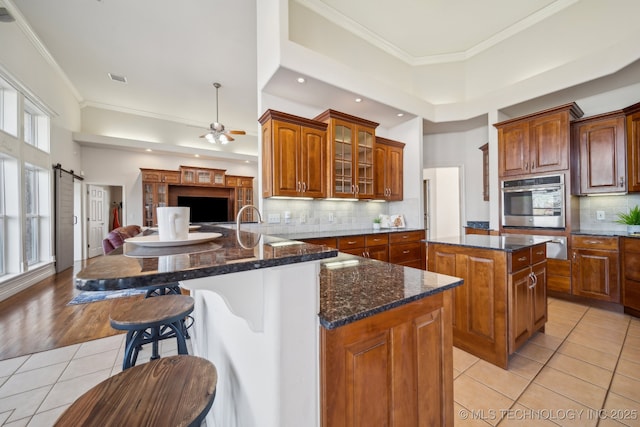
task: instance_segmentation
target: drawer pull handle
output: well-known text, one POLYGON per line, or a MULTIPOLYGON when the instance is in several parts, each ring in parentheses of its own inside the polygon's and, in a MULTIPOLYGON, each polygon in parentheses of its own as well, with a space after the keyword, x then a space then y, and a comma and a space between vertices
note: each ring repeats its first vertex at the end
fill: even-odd
POLYGON ((587 244, 599 244, 603 243, 602 241, 594 240, 589 240, 591 241, 586 241, 587 244))
POLYGON ((410 250, 403 250, 403 254, 407 254, 410 253, 410 250))
POLYGON ((358 243, 355 241, 348 241, 347 243, 350 245, 358 243))
POLYGON ((524 256, 517 259, 519 261, 524 261, 528 259, 526 258, 528 257, 524 256))
POLYGON ((535 253, 538 255, 543 255, 544 253, 544 251, 539 251, 535 253))

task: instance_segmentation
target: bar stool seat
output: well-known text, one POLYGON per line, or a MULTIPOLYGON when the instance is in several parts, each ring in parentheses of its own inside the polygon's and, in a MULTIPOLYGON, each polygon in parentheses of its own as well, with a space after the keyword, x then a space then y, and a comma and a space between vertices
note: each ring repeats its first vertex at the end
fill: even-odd
POLYGON ((55 426, 172 426, 199 426, 212 406, 215 397, 217 381, 217 372, 214 364, 203 358, 186 355, 178 355, 163 358, 133 367, 103 381, 78 398, 56 421, 55 426))
POLYGON ((178 348, 178 354, 184 355, 188 354, 182 320, 194 310, 194 301, 192 297, 184 295, 162 295, 146 299, 125 301, 117 305, 110 314, 110 324, 115 329, 128 331, 126 339, 125 354, 123 362, 123 371, 135 365, 139 351, 144 344, 153 343, 151 361, 159 358, 158 344, 160 340, 176 337, 178 348))

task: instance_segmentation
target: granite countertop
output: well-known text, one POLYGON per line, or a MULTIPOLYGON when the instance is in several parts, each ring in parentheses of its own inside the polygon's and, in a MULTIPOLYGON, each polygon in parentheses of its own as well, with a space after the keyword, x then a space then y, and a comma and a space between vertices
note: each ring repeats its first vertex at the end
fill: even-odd
MULTIPOLYGON (((150 287, 185 280, 310 261, 337 256, 337 250, 321 246, 249 232, 241 232, 239 242, 235 230, 229 228, 203 224, 197 232, 212 232, 221 233, 220 237, 208 242, 193 245, 170 247, 145 247, 130 243, 126 243, 108 255, 94 258, 75 278, 76 288, 83 290, 116 290, 137 287, 150 287)), ((145 234, 151 233, 146 229, 145 234)))
POLYGON ((467 221, 465 228, 471 228, 478 229, 489 230, 490 225, 489 221, 467 221))
POLYGON ((343 237, 358 235, 381 234, 416 231, 424 231, 424 229, 410 228, 381 228, 380 230, 376 230, 370 229, 333 230, 310 232, 295 232, 283 234, 276 234, 273 236, 277 237, 297 240, 302 239, 324 238, 343 237))
POLYGON ((458 286, 463 283, 462 279, 445 275, 341 253, 337 257, 322 261, 320 276, 320 308, 319 317, 321 325, 329 330, 352 322, 458 286))
POLYGON ((636 233, 630 233, 625 230, 572 230, 571 233, 573 235, 588 235, 608 237, 632 237, 636 238, 640 237, 640 235, 636 233))
POLYGON ((511 252, 545 242, 552 240, 553 236, 535 236, 521 235, 497 236, 470 234, 460 236, 432 239, 428 239, 426 243, 435 243, 462 246, 486 249, 490 249, 511 252))

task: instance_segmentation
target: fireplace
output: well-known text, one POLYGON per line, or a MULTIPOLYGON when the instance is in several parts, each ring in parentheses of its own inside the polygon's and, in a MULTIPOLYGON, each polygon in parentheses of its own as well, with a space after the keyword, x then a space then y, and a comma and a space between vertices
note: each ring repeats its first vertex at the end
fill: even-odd
POLYGON ((235 194, 234 189, 224 188, 211 188, 191 186, 175 186, 169 185, 169 206, 181 206, 190 207, 190 222, 223 222, 232 221, 234 214, 235 194))

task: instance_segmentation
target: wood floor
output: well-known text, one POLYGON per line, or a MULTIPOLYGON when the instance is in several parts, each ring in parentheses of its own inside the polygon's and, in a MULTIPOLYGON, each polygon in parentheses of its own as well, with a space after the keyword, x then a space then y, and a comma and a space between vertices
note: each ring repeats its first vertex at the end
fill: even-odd
MULTIPOLYGON (((111 328, 109 324, 109 314, 112 308, 120 300, 112 300, 68 306, 67 304, 78 293, 73 284, 73 277, 83 266, 83 262, 77 262, 74 266, 39 283, 5 300, 0 302, 0 360, 6 359, 105 337, 122 333, 111 328)), ((142 298, 140 296, 130 298, 142 298)))

